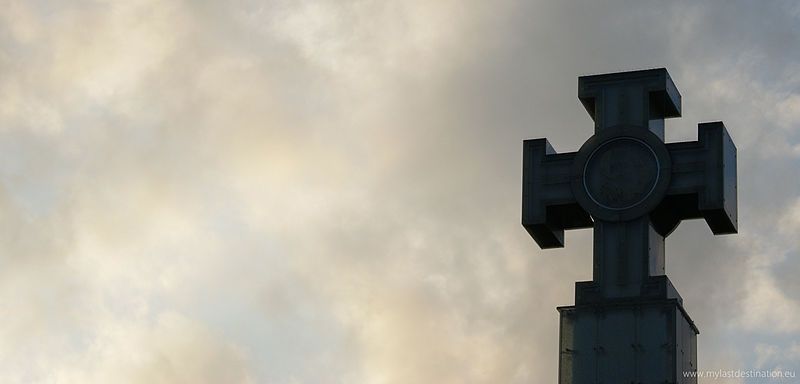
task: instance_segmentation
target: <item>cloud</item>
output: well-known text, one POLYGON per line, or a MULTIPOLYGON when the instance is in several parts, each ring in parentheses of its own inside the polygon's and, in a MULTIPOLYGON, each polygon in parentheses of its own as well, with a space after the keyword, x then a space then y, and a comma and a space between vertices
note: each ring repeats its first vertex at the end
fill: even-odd
POLYGON ((240 2, 235 4, 177 1, 48 3, 12 1, 0 16, 0 139, 1 312, 0 378, 5 382, 523 383, 556 380, 557 306, 572 303, 573 281, 591 278, 591 231, 570 232, 565 250, 539 251, 519 224, 520 143, 524 138, 549 137, 559 151, 574 151, 591 133, 591 122, 574 96, 576 75, 667 65, 684 97, 684 118, 668 122, 669 140, 694 140, 695 122, 723 118, 739 148, 741 235, 714 238, 702 222, 684 222, 668 241, 667 270, 700 327, 702 363, 719 369, 767 363, 758 342, 784 351, 792 345, 763 338, 797 335, 798 299, 792 292, 797 251, 793 240, 798 190, 790 182, 798 166, 796 116, 796 12, 781 4, 759 5, 632 4, 476 2, 240 2))
POLYGON ((202 325, 175 313, 164 313, 151 325, 143 327, 139 324, 131 324, 116 318, 113 325, 102 330, 79 361, 66 361, 50 378, 57 382, 109 382, 132 383, 173 383, 177 382, 210 383, 230 382, 243 383, 254 382, 243 352, 212 333, 202 325))

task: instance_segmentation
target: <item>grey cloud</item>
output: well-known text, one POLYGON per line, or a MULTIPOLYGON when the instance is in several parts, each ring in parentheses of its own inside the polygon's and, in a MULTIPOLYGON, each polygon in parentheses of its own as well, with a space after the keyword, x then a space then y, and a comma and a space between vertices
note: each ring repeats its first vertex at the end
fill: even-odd
MULTIPOLYGON (((742 313, 750 286, 764 287, 790 309, 798 303, 786 273, 797 266, 792 235, 771 230, 799 191, 787 183, 799 164, 788 148, 798 144, 794 106, 774 104, 796 94, 797 12, 789 3, 739 4, 540 2, 413 2, 391 5, 379 2, 242 2, 235 5, 175 1, 120 5, 109 3, 16 5, 7 15, 2 41, 0 116, 9 150, 3 153, 4 227, 23 229, 30 242, 3 241, 10 255, 2 273, 16 278, 0 294, 8 300, 21 288, 52 293, 64 308, 80 308, 58 324, 23 322, 24 318, 48 318, 51 301, 6 301, 18 320, 2 328, 22 341, 39 332, 61 341, 47 354, 38 339, 14 345, 33 351, 38 363, 2 366, 0 377, 15 381, 147 381, 178 382, 204 377, 213 382, 340 383, 477 383, 554 381, 557 361, 557 305, 571 304, 573 281, 591 278, 591 231, 568 233, 566 250, 538 251, 519 224, 521 140, 547 136, 559 151, 574 151, 591 133, 591 122, 576 99, 576 75, 666 65, 684 96, 684 118, 668 122, 670 140, 693 140, 696 121, 724 119, 739 146, 741 236, 714 238, 701 222, 684 223, 668 241, 668 271, 701 329, 702 363, 711 369, 775 363, 763 351, 793 348, 789 344, 756 349, 753 340, 775 345, 774 332, 796 337, 797 330, 760 328, 742 313)), ((752 315, 777 315, 785 325, 797 314, 790 310, 752 315)))

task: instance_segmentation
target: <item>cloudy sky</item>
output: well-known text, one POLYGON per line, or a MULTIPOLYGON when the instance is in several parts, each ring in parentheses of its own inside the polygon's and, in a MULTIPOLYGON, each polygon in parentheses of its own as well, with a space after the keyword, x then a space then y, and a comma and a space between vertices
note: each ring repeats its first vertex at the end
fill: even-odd
POLYGON ((576 98, 578 75, 666 66, 683 96, 683 118, 667 121, 667 141, 696 140, 696 122, 724 120, 739 150, 739 234, 714 237, 703 221, 685 221, 667 241, 667 270, 700 330, 700 369, 800 369, 800 6, 791 2, 550 1, 287 1, 7 1, 0 11, 0 383, 340 383, 344 384, 555 383, 557 372, 557 306, 573 304, 573 281, 591 279, 591 229, 569 232, 564 249, 541 251, 520 225, 521 153, 524 138, 548 137, 558 151, 575 151, 592 133, 592 122, 576 98))

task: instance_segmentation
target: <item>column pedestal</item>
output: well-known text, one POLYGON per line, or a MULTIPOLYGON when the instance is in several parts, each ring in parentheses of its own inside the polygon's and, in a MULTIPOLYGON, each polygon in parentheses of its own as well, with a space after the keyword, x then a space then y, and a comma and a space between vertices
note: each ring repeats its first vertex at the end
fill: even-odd
POLYGON ((651 295, 647 297, 607 300, 591 300, 591 282, 580 282, 576 284, 576 305, 557 308, 560 314, 559 384, 619 384, 623 383, 650 384, 697 384, 697 377, 685 377, 684 372, 697 371, 696 342, 697 328, 682 306, 682 300, 665 276, 656 276, 649 282, 651 295), (662 289, 651 289, 660 285, 662 289))

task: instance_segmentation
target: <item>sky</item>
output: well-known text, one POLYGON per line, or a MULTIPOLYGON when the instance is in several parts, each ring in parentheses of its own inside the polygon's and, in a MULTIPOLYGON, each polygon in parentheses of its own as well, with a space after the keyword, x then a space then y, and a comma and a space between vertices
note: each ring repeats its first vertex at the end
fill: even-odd
MULTIPOLYGON (((558 306, 573 304, 574 282, 591 279, 591 230, 568 231, 564 249, 540 250, 520 225, 522 140, 547 137, 558 152, 576 151, 593 132, 593 123, 577 99, 577 76, 666 66, 683 97, 683 117, 666 121, 666 141, 696 141, 697 122, 723 120, 738 148, 739 235, 714 236, 702 220, 684 221, 668 239, 666 269, 700 331, 698 342, 700 370, 800 370, 800 25, 800 5, 787 1, 455 1, 290 0, 225 2, 177 0, 81 1, 5 0, 0 11, 0 383, 200 383, 341 384, 554 383, 557 377, 558 306)), ((756 383, 735 378, 718 383, 756 383)))

